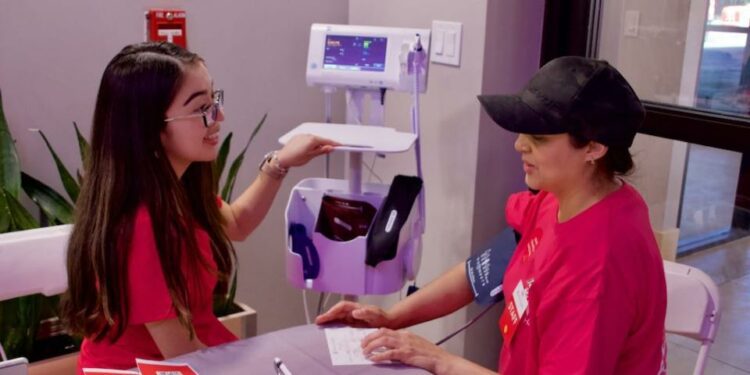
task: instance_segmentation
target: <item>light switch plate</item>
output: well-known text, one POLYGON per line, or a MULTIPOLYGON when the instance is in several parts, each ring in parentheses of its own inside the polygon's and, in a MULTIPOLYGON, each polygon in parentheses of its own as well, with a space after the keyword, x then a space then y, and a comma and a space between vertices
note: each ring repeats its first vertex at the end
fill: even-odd
POLYGON ((640 12, 636 10, 629 10, 625 12, 624 21, 624 36, 638 37, 640 12))
POLYGON ((462 37, 462 23, 456 22, 433 20, 431 37, 436 43, 432 43, 433 47, 430 52, 431 56, 430 58, 431 62, 439 63, 449 65, 460 66, 461 45, 462 37), (437 43, 440 48, 434 48, 437 43))

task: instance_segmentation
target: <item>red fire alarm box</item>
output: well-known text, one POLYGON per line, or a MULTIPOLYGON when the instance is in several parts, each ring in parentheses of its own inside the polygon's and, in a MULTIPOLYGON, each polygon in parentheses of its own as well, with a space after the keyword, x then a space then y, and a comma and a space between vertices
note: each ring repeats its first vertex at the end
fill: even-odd
POLYGON ((146 13, 147 29, 147 41, 167 41, 181 46, 187 49, 186 28, 186 12, 182 10, 172 9, 151 9, 146 13))

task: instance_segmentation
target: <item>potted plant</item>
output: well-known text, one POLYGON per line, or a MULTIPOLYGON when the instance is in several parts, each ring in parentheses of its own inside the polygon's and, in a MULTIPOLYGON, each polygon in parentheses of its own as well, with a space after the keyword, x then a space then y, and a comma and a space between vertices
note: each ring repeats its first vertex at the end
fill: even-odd
MULTIPOLYGON (((71 223, 73 216, 73 207, 59 194, 45 184, 21 171, 18 155, 3 112, 2 99, 0 94, 0 233, 32 229, 40 227, 40 223, 20 202, 21 190, 40 207, 42 220, 53 224, 71 223)), ((56 309, 59 302, 59 297, 46 297, 38 294, 0 301, 0 340, 8 357, 24 356, 31 360, 37 360, 46 354, 57 355, 77 351, 77 339, 68 336, 54 335, 56 324, 56 309)))
MULTIPOLYGON (((43 132, 37 129, 54 160, 65 191, 70 201, 40 181, 22 172, 17 152, 4 115, 0 95, 0 233, 37 228, 41 225, 53 225, 73 223, 73 203, 77 199, 83 174, 78 169, 74 178, 57 154, 43 132), (40 221, 25 209, 19 201, 21 189, 40 208, 40 221)), ((30 374, 51 374, 74 373, 80 340, 63 333, 56 315, 59 297, 45 297, 41 295, 33 295, 0 302, 0 340, 9 358, 21 356, 26 357, 32 362, 29 369, 30 374), (53 359, 44 359, 52 356, 58 356, 53 359), (55 347, 55 351, 46 348, 55 347)), ((237 277, 235 272, 232 278, 226 294, 214 297, 214 313, 236 335, 241 338, 254 335, 256 331, 256 320, 255 311, 243 304, 235 301, 237 277)), ((221 190, 221 198, 230 201, 237 174, 244 160, 245 152, 267 118, 267 114, 259 121, 241 152, 232 162, 221 190)), ((213 166, 215 184, 217 192, 230 149, 232 133, 228 133, 222 144, 213 166)), ((81 160, 86 160, 89 152, 89 145, 74 122, 81 160)))

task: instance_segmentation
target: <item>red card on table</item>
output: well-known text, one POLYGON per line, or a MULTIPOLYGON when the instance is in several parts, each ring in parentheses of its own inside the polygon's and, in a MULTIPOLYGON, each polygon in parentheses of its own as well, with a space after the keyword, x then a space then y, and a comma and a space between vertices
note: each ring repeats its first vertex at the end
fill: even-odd
POLYGON ((137 366, 141 375, 199 375, 189 364, 181 363, 174 363, 159 361, 136 359, 137 366))

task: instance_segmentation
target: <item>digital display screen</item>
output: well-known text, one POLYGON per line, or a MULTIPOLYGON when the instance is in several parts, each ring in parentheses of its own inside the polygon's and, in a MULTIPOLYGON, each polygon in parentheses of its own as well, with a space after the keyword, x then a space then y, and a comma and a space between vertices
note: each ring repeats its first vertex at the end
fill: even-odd
POLYGON ((383 72, 385 69, 387 38, 383 37, 354 36, 334 35, 327 35, 325 49, 323 67, 325 69, 357 71, 366 71, 383 72))

